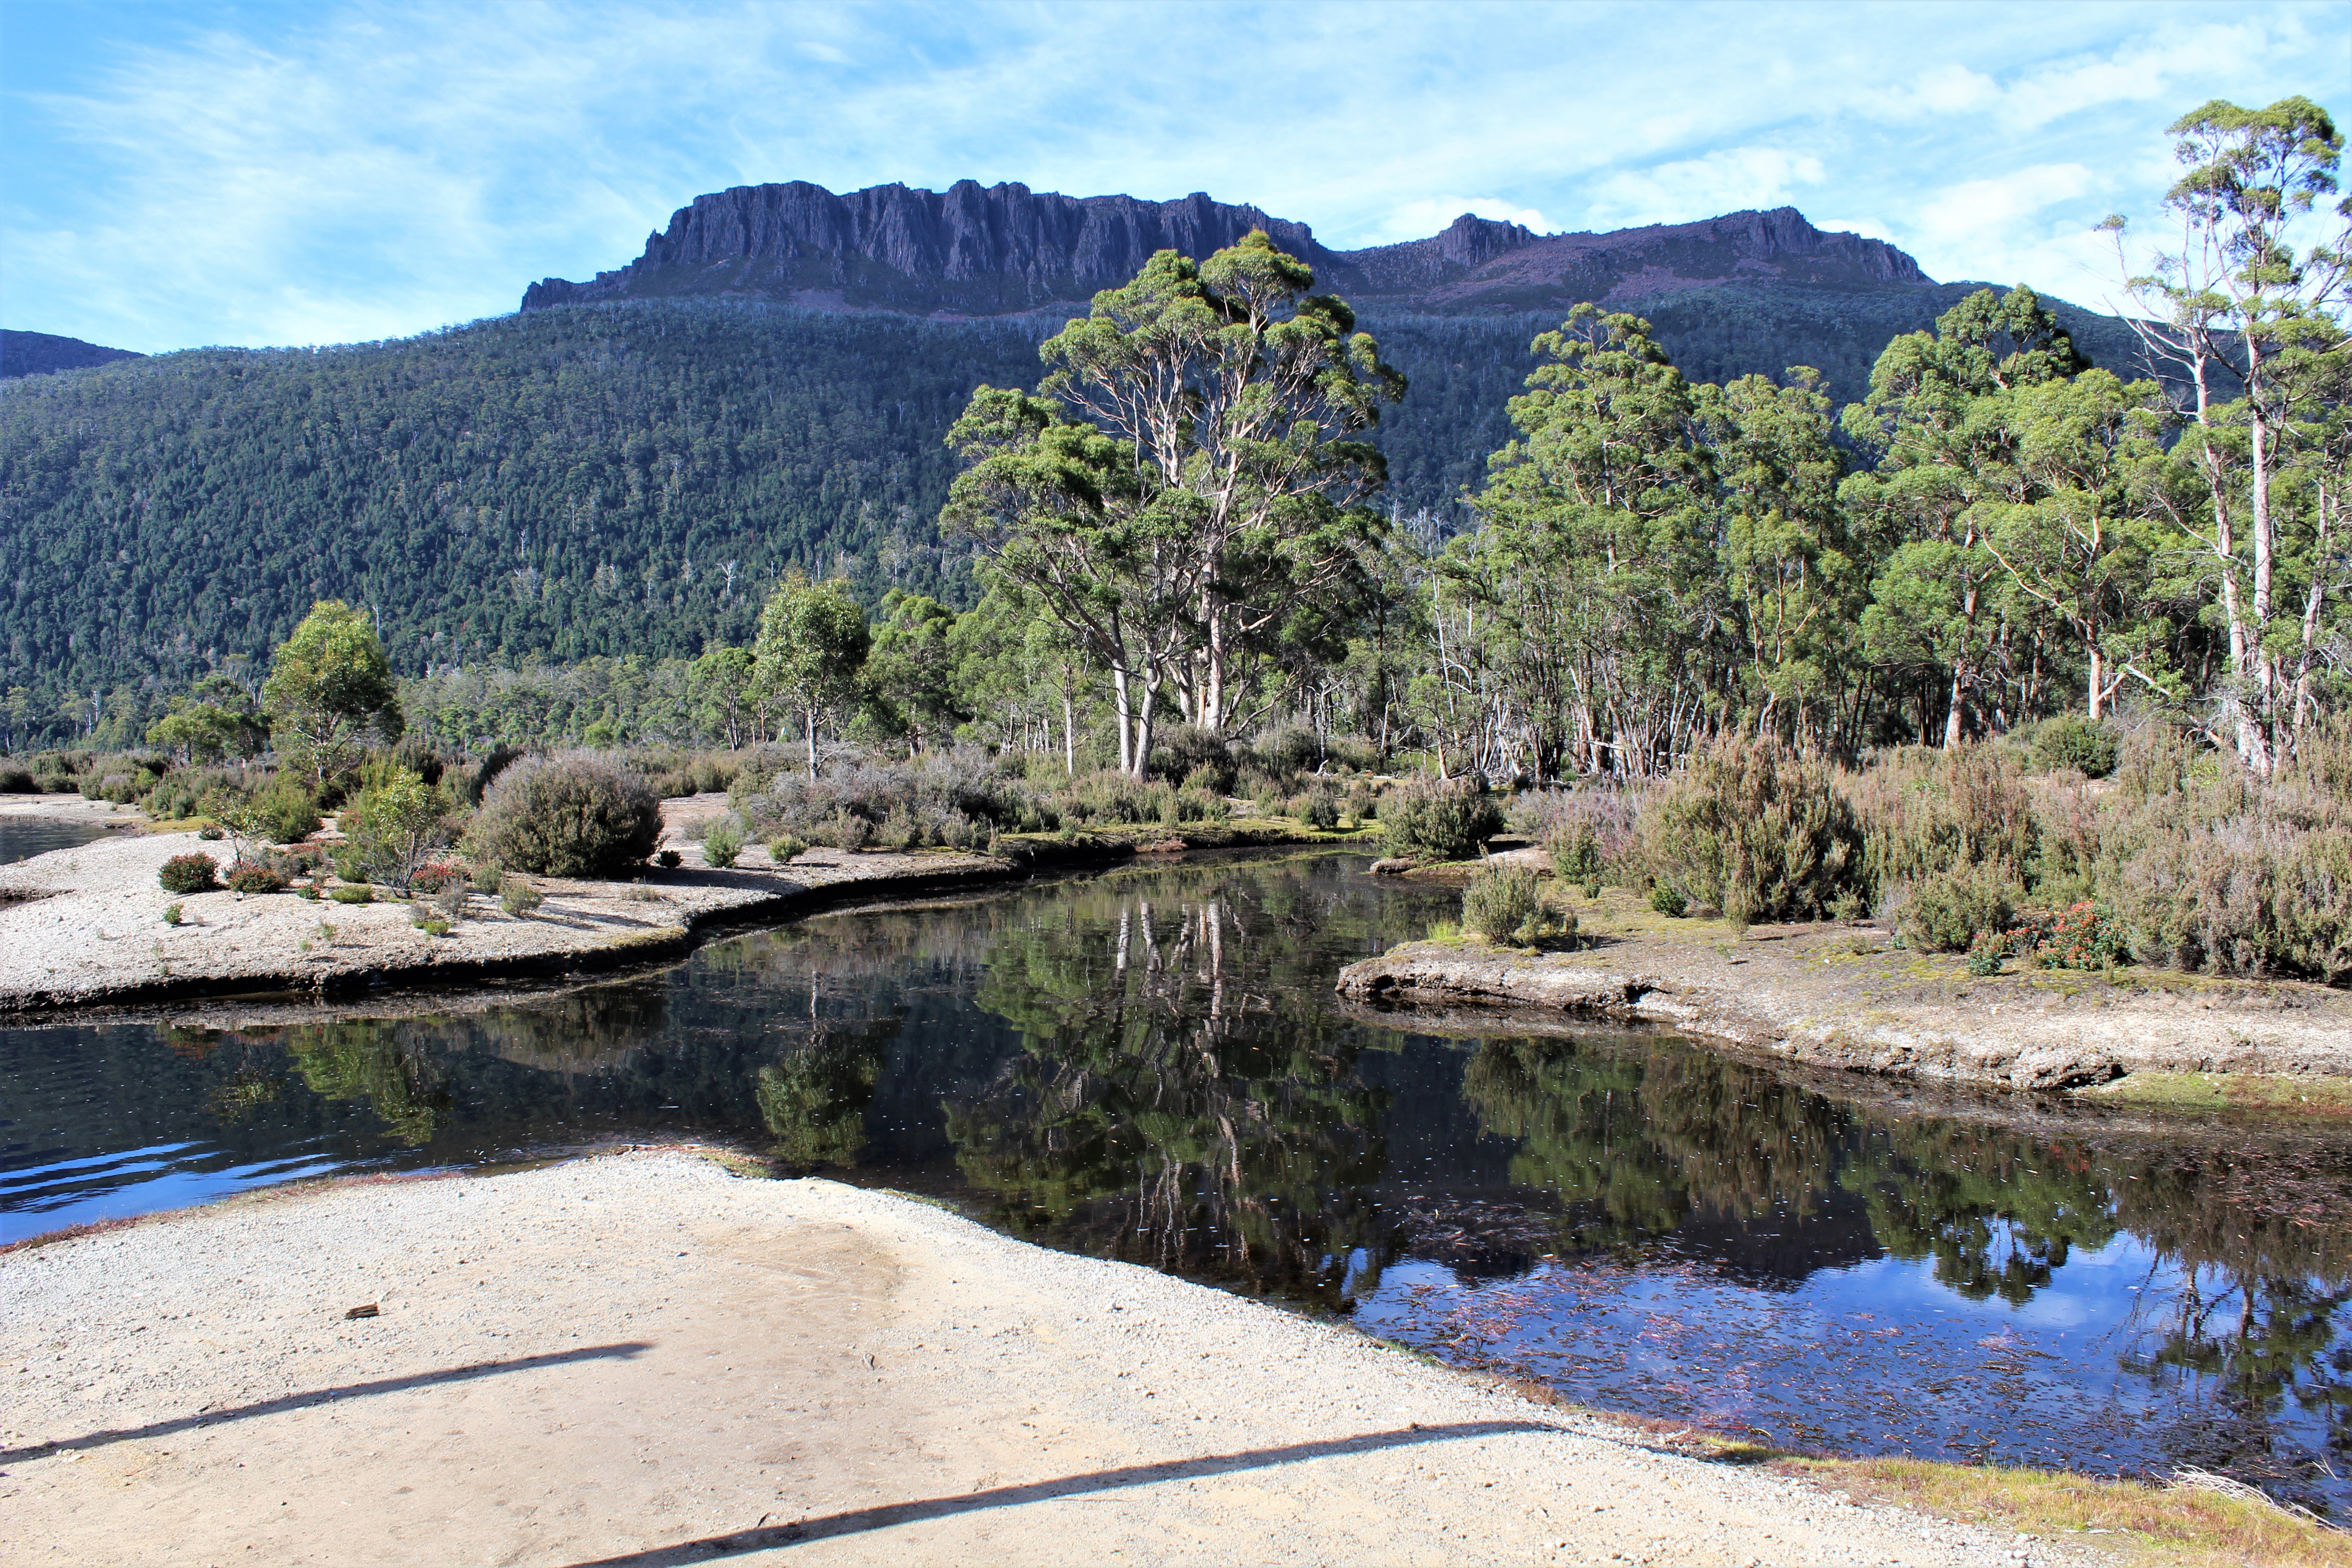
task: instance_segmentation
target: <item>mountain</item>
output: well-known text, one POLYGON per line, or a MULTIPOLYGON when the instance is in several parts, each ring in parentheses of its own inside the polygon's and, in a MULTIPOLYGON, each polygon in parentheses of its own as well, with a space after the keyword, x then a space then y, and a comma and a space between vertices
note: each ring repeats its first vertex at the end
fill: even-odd
POLYGON ((72 338, 17 330, 0 330, 0 379, 95 366, 121 360, 145 357, 133 352, 100 346, 72 338))
MULTIPOLYGON (((1529 342, 1583 298, 1644 314, 1686 374, 1712 382, 1809 363, 1850 399, 1891 337, 1925 327, 1977 285, 1930 282, 1903 253, 1876 241, 1822 231, 1785 209, 1600 235, 1546 236, 1471 216, 1423 241, 1345 252, 1324 249, 1308 230, 1244 205, 1059 196, 966 184, 938 194, 887 187, 840 198, 810 185, 750 187, 695 202, 632 265, 588 282, 536 284, 522 312, 395 341, 310 351, 194 350, 0 383, 0 690, 22 687, 40 714, 112 687, 120 702, 151 706, 209 668, 253 670, 317 597, 369 605, 403 672, 491 658, 680 656, 749 636, 764 590, 785 567, 845 575, 869 602, 895 584, 966 602, 973 591, 968 551, 935 526, 954 468, 941 437, 976 384, 1034 385, 1039 342, 1097 288, 1120 282, 1162 245, 1201 254, 1261 226, 1317 266, 1412 384, 1373 436, 1390 461, 1389 505, 1449 532, 1508 429, 1504 406, 1531 367, 1529 342)), ((2059 312, 2096 362, 2128 369, 2132 344, 2121 323, 2059 303, 2059 312)))
POLYGON ((1896 290, 1934 287, 1911 257, 1880 240, 1817 229, 1793 208, 1734 213, 1696 223, 1551 236, 1466 214, 1432 238, 1346 252, 1324 247, 1307 226, 1195 195, 1159 204, 1120 195, 1082 198, 967 181, 939 193, 890 184, 841 195, 803 182, 738 187, 701 196, 676 212, 634 262, 582 284, 548 278, 524 291, 522 310, 614 300, 699 297, 753 298, 828 311, 881 310, 919 314, 981 316, 1067 310, 1132 277, 1153 252, 1170 247, 1198 258, 1259 228, 1317 270, 1318 286, 1377 312, 1495 313, 1562 310, 1583 300, 1612 303, 1716 286, 1786 284, 1896 290))

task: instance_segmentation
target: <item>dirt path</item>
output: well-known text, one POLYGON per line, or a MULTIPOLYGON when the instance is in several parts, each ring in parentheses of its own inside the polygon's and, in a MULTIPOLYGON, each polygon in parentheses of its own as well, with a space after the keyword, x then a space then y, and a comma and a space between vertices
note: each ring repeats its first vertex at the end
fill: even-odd
POLYGON ((2240 982, 2126 966, 2110 974, 2018 969, 1992 977, 1969 976, 1960 957, 1895 950, 1885 930, 1860 924, 1734 929, 1717 921, 1666 920, 1613 888, 1593 901, 1570 896, 1591 946, 1549 955, 1493 948, 1474 937, 1408 944, 1342 970, 1339 994, 1370 1006, 1517 1009, 1655 1023, 1785 1060, 1895 1077, 2035 1089, 2095 1086, 2128 1074, 2216 1073, 2352 1078, 2352 994, 2294 981, 2240 982))
POLYGON ((0 1474, 11 1563, 667 1565, 735 1555, 789 1563, 2006 1563, 2083 1559, 1888 1510, 1856 1508, 1770 1475, 1645 1449, 1617 1429, 1521 1402, 1357 1335, 1144 1270, 1026 1247, 918 1202, 824 1183, 740 1180, 680 1153, 635 1153, 494 1177, 354 1184, 264 1195, 0 1256, 0 1364, 7 1379, 0 1474))

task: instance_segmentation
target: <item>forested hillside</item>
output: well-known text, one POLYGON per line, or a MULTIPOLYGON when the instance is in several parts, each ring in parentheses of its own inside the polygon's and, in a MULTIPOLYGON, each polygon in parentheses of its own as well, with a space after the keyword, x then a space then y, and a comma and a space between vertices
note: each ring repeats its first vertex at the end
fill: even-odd
MULTIPOLYGON (((894 585, 970 602, 965 558, 940 546, 935 521, 954 467, 941 438, 975 384, 1034 385, 1038 337, 1059 321, 944 322, 712 300, 566 307, 476 323, 410 340, 310 352, 194 351, 7 384, 0 413, 0 689, 25 688, 24 718, 89 711, 94 689, 126 703, 264 654, 319 597, 341 596, 373 609, 396 665, 407 674, 459 662, 692 655, 711 640, 744 641, 767 588, 787 566, 847 576, 869 603, 894 585)), ((1456 500, 1509 435, 1504 409, 1532 364, 1528 343, 1556 319, 1531 315, 1367 317, 1412 389, 1382 420, 1392 479, 1383 507, 1449 533, 1465 518, 1456 500)), ((1641 307, 1695 380, 1813 363, 1841 399, 1858 394, 1884 342, 1926 324, 1966 289, 1954 286, 1879 292, 1783 286, 1687 290, 1641 307)), ((2122 353, 2117 324, 2073 313, 2095 359, 2122 353)))

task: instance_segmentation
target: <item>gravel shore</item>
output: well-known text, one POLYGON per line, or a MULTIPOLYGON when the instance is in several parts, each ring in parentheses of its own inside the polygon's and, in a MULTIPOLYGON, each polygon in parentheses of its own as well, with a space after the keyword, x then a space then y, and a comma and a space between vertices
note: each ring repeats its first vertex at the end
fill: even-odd
POLYGON ((1649 1448, 1622 1428, 1533 1405, 1356 1334, 1139 1268, 1032 1248, 914 1200, 824 1182, 743 1179, 676 1152, 627 1153, 496 1176, 347 1184, 271 1193, 0 1255, 0 1364, 7 1376, 0 1475, 15 1563, 668 1565, 733 1555, 791 1563, 2000 1563, 2088 1559, 1888 1509, 1856 1507, 1781 1477, 1649 1448))
POLYGON ((1474 938, 1406 944, 1340 972, 1338 993, 1370 1009, 1607 1018, 1662 1026, 1779 1060, 1908 1079, 2036 1090, 2094 1087, 2133 1073, 2352 1077, 2352 994, 2296 981, 2243 982, 2132 967, 2105 973, 2043 970, 1972 977, 1958 956, 1894 950, 1885 930, 1831 924, 1736 930, 1715 921, 1665 921, 1613 889, 1578 911, 1591 945, 1576 952, 1544 954, 1492 947, 1474 938))
MULTIPOLYGON (((165 858, 195 850, 227 862, 227 845, 179 834, 126 834, 0 868, 0 1013, 255 992, 342 993, 390 981, 419 984, 655 960, 682 950, 694 928, 713 921, 788 910, 856 891, 915 891, 999 880, 1016 873, 989 857, 938 851, 848 854, 817 849, 782 868, 754 846, 731 870, 705 866, 698 845, 672 837, 686 864, 625 883, 534 878, 547 902, 524 918, 507 915, 493 898, 477 895, 449 934, 436 937, 415 926, 405 903, 342 904, 281 894, 245 897, 225 890, 181 897, 163 891, 156 876, 165 858), (167 925, 163 911, 177 903, 183 923, 167 925)), ((666 831, 672 835, 721 796, 666 804, 666 831)))

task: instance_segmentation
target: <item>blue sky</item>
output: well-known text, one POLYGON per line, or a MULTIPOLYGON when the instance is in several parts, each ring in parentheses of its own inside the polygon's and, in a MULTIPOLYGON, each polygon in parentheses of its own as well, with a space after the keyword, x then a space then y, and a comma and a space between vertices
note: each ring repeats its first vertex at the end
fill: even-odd
POLYGON ((2095 305, 2113 290, 2089 226, 2109 211, 2149 216, 2171 167, 2164 124, 2211 96, 2259 104, 2298 92, 2352 115, 2352 7, 2341 4, 1581 5, 996 5, 171 4, 137 0, 0 0, 0 322, 150 352, 202 343, 305 343, 395 336, 513 309, 527 281, 621 266, 692 195, 738 184, 800 178, 832 186, 1017 180, 1041 190, 1171 198, 1196 190, 1307 222, 1341 247, 1429 235, 1465 209, 1558 231, 1689 219, 1748 206, 1797 205, 1816 222, 1893 239, 1937 278, 2022 281, 2095 305))

